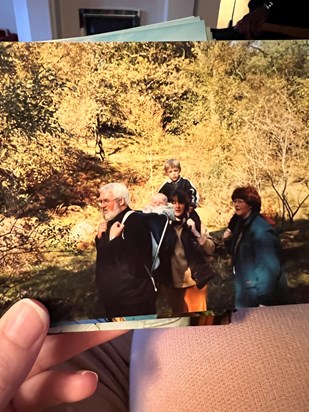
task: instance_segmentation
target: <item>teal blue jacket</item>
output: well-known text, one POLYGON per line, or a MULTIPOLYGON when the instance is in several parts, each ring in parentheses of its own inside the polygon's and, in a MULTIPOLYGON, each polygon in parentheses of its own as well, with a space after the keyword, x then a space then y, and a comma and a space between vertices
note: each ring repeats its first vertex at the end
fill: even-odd
POLYGON ((235 275, 235 283, 236 307, 247 307, 263 305, 271 305, 285 303, 290 303, 290 294, 287 285, 281 262, 282 252, 280 240, 276 231, 260 214, 252 212, 248 218, 244 219, 234 215, 232 219, 233 223, 231 228, 233 236, 228 245, 232 256, 233 267, 233 271, 235 275))

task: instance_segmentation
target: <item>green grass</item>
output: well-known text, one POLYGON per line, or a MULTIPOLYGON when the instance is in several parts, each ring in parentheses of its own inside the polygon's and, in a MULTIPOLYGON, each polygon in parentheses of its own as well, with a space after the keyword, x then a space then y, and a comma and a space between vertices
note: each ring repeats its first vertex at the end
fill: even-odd
POLYGON ((7 277, 2 275, 0 278, 1 288, 4 292, 0 298, 0 313, 8 306, 15 301, 20 298, 28 297, 36 299, 44 303, 50 310, 52 321, 68 320, 89 318, 104 317, 104 312, 101 308, 97 300, 97 295, 95 285, 95 252, 93 251, 71 255, 73 253, 61 255, 58 264, 45 263, 39 266, 30 271, 20 273, 18 277, 7 277))

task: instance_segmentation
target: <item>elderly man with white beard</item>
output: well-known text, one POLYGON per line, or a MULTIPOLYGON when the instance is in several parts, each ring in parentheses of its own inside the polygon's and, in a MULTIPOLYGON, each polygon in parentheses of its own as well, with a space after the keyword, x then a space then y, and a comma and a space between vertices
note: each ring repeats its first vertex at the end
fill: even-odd
POLYGON ((96 240, 97 257, 96 266, 96 281, 99 295, 106 312, 106 317, 115 317, 156 314, 155 300, 156 296, 152 280, 147 268, 151 268, 152 256, 152 247, 150 229, 142 213, 131 213, 123 224, 122 221, 127 212, 131 210, 129 206, 130 201, 128 188, 123 183, 110 183, 99 187, 99 203, 104 219, 99 225, 96 240))

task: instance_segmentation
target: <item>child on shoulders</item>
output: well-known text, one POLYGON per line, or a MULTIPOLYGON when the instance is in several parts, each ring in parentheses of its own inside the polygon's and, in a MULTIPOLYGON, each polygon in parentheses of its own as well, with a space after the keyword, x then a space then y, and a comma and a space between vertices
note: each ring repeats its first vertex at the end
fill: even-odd
POLYGON ((197 191, 195 187, 191 181, 181 176, 181 167, 179 159, 170 159, 165 162, 164 168, 165 174, 169 179, 159 188, 158 192, 165 194, 169 202, 171 202, 172 194, 177 190, 181 190, 186 193, 190 196, 190 211, 192 211, 198 206, 199 196, 197 191))

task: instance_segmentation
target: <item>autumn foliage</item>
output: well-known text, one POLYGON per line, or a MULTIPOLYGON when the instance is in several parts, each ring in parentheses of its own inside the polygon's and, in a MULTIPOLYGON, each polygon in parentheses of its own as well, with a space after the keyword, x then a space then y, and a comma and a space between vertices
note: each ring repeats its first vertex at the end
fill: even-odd
POLYGON ((0 43, 0 263, 6 270, 19 264, 22 259, 10 258, 12 250, 22 253, 37 252, 34 262, 40 260, 39 251, 57 248, 73 250, 70 234, 72 221, 61 220, 72 205, 84 210, 86 206, 96 208, 97 187, 101 182, 124 181, 129 185, 132 195, 132 207, 144 207, 164 179, 162 168, 166 159, 177 156, 181 161, 184 176, 193 181, 201 194, 200 213, 205 223, 213 229, 223 229, 231 214, 230 195, 236 184, 253 183, 262 193, 264 211, 278 220, 308 217, 308 122, 309 116, 308 41, 285 41, 245 42, 160 43, 0 43))

